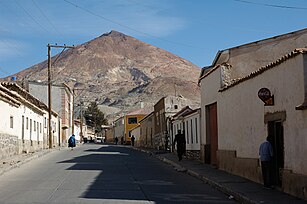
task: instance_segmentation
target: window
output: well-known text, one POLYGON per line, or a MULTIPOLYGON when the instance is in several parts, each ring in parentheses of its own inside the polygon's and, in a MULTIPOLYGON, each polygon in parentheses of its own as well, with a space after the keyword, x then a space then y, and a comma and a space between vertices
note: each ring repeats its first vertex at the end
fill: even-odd
POLYGON ((13 116, 10 116, 10 128, 13 128, 13 116))
POLYGON ((137 124, 137 117, 132 117, 134 118, 128 118, 128 124, 137 124))
POLYGON ((42 133, 42 124, 40 122, 40 133, 42 133))
POLYGON ((196 138, 196 143, 198 143, 198 129, 197 122, 197 118, 195 118, 195 129, 196 131, 195 132, 196 136, 195 134, 196 138))
POLYGON ((47 128, 47 120, 45 116, 44 121, 44 128, 47 128))
POLYGON ((178 109, 178 105, 174 105, 174 109, 178 109))
POLYGON ((34 131, 36 131, 36 121, 34 119, 34 131))
POLYGON ((29 124, 28 117, 26 117, 26 129, 30 128, 29 127, 29 124))
POLYGON ((191 126, 190 130, 191 128, 191 143, 194 143, 193 134, 193 122, 191 118, 190 122, 191 126))
POLYGON ((159 125, 159 115, 158 114, 160 113, 156 112, 156 122, 158 127, 159 125))
POLYGON ((189 144, 189 139, 188 135, 189 131, 187 130, 189 130, 188 125, 188 121, 185 122, 186 126, 186 130, 187 136, 186 134, 187 144, 189 144))

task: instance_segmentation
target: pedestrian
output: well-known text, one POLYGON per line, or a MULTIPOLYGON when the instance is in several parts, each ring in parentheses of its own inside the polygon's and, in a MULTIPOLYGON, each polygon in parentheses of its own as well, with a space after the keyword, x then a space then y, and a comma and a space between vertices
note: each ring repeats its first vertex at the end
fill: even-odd
POLYGON ((184 134, 181 133, 181 130, 178 130, 178 132, 175 136, 174 142, 173 145, 174 147, 177 142, 177 153, 179 161, 181 161, 186 148, 185 145, 186 147, 186 142, 184 134))
POLYGON ((118 137, 115 137, 115 143, 117 146, 118 142, 118 137))
POLYGON ((131 145, 134 146, 135 139, 134 135, 132 135, 131 140, 131 145))
POLYGON ((76 141, 75 136, 73 133, 72 136, 69 138, 68 143, 68 147, 72 148, 71 149, 72 151, 73 149, 76 145, 76 141))
POLYGON ((121 145, 125 144, 124 143, 124 137, 122 135, 121 140, 121 145))
POLYGON ((272 166, 273 148, 270 142, 269 142, 271 138, 269 135, 264 142, 260 145, 259 152, 261 164, 262 174, 263 178, 264 188, 269 189, 272 187, 272 176, 271 171, 272 166))

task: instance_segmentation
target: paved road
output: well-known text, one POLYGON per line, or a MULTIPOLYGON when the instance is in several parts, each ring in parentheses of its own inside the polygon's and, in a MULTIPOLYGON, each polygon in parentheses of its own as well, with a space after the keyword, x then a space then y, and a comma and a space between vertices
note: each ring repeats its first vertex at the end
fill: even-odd
POLYGON ((29 203, 33 204, 38 203, 127 203, 234 203, 235 201, 229 200, 227 196, 210 187, 199 180, 180 172, 176 171, 170 166, 147 154, 127 147, 89 144, 86 144, 71 151, 66 149, 61 151, 56 151, 23 165, 19 168, 11 170, 0 177, 0 203, 29 203))

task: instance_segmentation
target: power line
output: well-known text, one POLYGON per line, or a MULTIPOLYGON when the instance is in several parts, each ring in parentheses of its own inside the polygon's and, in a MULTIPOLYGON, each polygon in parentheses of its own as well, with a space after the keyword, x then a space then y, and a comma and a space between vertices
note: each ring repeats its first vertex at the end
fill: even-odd
POLYGON ((235 1, 249 4, 260 5, 270 7, 272 7, 286 9, 304 10, 307 10, 307 8, 305 7, 299 7, 289 6, 279 5, 273 4, 259 3, 250 1, 242 0, 233 0, 235 1))
POLYGON ((58 30, 48 17, 46 16, 42 10, 34 0, 32 0, 32 1, 34 5, 40 12, 45 18, 54 29, 58 34, 60 32, 58 30))
POLYGON ((37 21, 35 19, 32 15, 31 16, 29 12, 27 12, 27 11, 23 6, 22 8, 21 4, 19 4, 17 0, 15 0, 15 2, 28 16, 40 27, 47 32, 50 32, 45 28, 37 21))
POLYGON ((142 34, 149 37, 159 39, 159 40, 174 44, 177 44, 183 46, 195 48, 200 49, 205 49, 200 47, 199 47, 182 43, 168 40, 154 36, 150 34, 140 31, 129 26, 125 25, 121 23, 110 19, 96 13, 86 8, 80 6, 67 0, 62 0, 69 4, 94 16, 95 16, 104 20, 120 26, 135 32, 138 33, 142 34))

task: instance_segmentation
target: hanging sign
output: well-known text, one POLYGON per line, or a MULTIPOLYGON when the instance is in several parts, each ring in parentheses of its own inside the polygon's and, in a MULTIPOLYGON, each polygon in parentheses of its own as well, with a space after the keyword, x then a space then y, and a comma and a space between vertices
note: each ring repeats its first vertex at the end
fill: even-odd
POLYGON ((274 95, 271 95, 271 93, 269 89, 267 88, 261 88, 258 92, 258 97, 263 101, 265 106, 273 106, 274 104, 274 95))

